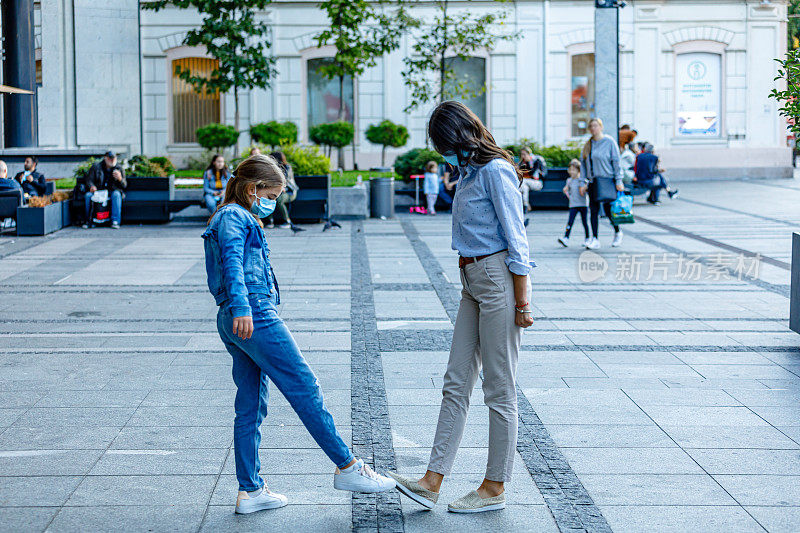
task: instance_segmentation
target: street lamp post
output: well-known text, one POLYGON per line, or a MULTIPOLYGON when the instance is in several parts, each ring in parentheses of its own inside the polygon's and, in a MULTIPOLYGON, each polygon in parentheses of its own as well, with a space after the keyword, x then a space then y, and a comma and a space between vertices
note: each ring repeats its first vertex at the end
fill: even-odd
POLYGON ((627 4, 619 0, 595 0, 595 115, 603 121, 606 133, 617 139, 619 126, 619 10, 627 4))

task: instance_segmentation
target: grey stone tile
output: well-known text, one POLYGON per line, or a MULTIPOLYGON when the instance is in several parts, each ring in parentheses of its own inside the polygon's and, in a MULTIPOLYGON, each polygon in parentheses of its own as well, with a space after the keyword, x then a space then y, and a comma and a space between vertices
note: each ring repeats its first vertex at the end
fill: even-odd
MULTIPOLYGON (((271 449, 263 448, 258 451, 261 462, 261 468, 260 472, 262 476, 300 474, 327 474, 332 475, 336 466, 320 448, 307 449, 297 449, 289 453, 282 449, 271 449)), ((224 474, 235 474, 235 460, 232 448, 227 457, 223 470, 224 474)))
POLYGON ((700 426, 768 426, 764 420, 745 407, 691 406, 677 405, 649 405, 642 408, 658 425, 678 426, 684 424, 690 424, 700 426))
POLYGON ((61 510, 47 531, 52 532, 77 532, 94 531, 101 532, 132 531, 166 531, 185 532, 196 531, 200 526, 205 510, 205 505, 164 506, 139 505, 131 507, 108 506, 88 507, 66 507, 61 510))
POLYGON ((644 425, 653 423, 641 410, 630 402, 617 407, 608 406, 574 405, 563 406, 549 405, 539 405, 534 408, 542 422, 546 424, 607 424, 618 425, 627 424, 644 425))
POLYGON ((0 471, 3 475, 18 476, 25 476, 82 475, 87 474, 91 468, 103 452, 99 450, 82 449, 84 450, 40 450, 18 451, 0 451, 0 471))
POLYGON ((193 407, 139 407, 129 420, 126 426, 177 426, 198 427, 221 426, 232 426, 234 418, 233 404, 227 406, 193 407))
POLYGON ((259 533, 266 531, 277 533, 296 533, 300 531, 322 531, 334 533, 352 532, 351 505, 291 505, 279 509, 245 515, 236 515, 233 511, 233 505, 213 506, 209 508, 201 530, 205 532, 234 531, 242 533, 250 532, 259 533))
POLYGON ((228 452, 227 448, 218 449, 210 448, 203 449, 184 449, 164 450, 152 449, 136 450, 114 449, 108 450, 93 467, 88 474, 96 476, 113 475, 214 474, 218 474, 221 470, 228 452))
POLYGON ((705 531, 763 532, 763 528, 739 506, 621 506, 601 505, 600 509, 614 532, 636 532, 649 533, 655 531, 662 533, 675 532, 697 532, 699 523, 705 531))
MULTIPOLYGON (((298 425, 273 425, 269 426, 262 426, 261 430, 262 436, 260 449, 317 449, 319 447, 305 427, 298 425)), ((352 428, 342 425, 337 425, 337 430, 345 443, 350 445, 352 438, 352 428)))
POLYGON ((608 378, 604 377, 596 378, 564 377, 567 386, 571 388, 596 389, 622 389, 626 390, 635 389, 643 389, 650 390, 667 389, 668 387, 666 383, 658 378, 608 378))
POLYGON ((17 420, 26 412, 26 408, 0 408, 0 428, 4 428, 10 426, 17 420))
POLYGON ((776 472, 786 475, 800 475, 800 450, 775 450, 741 449, 718 450, 710 449, 688 449, 686 450, 709 474, 759 474, 776 472))
POLYGON ((704 472, 687 453, 677 448, 622 448, 618 449, 600 448, 562 448, 562 452, 572 468, 579 476, 583 474, 699 474, 704 472))
POLYGON ((751 408, 756 414, 771 424, 777 426, 800 426, 800 414, 796 405, 794 406, 755 406, 751 408))
MULTIPOLYGON (((486 448, 460 448, 455 459, 452 472, 458 474, 485 474, 488 452, 486 448)), ((423 475, 428 464, 430 450, 426 448, 397 448, 395 452, 398 471, 410 474, 416 473, 423 475)), ((528 473, 519 453, 515 453, 515 460, 513 470, 513 476, 528 473)))
POLYGON ((583 474, 579 478, 597 505, 664 505, 685 506, 708 505, 736 505, 736 501, 721 488, 712 477, 705 474, 688 475, 639 474, 633 475, 583 474))
POLYGON ((763 365, 701 365, 695 364, 691 366, 701 375, 709 379, 794 379, 798 377, 785 369, 775 364, 763 365))
POLYGON ((133 408, 138 406, 146 395, 146 391, 136 390, 103 390, 75 391, 60 390, 47 392, 36 404, 36 408, 133 408))
MULTIPOLYGON (((403 425, 392 423, 392 429, 393 445, 396 451, 400 448, 421 448, 429 450, 432 446, 436 428, 436 421, 432 421, 430 424, 418 425, 403 424, 403 425)), ((465 428, 460 447, 463 448, 482 448, 488 445, 489 432, 487 424, 467 425, 465 428)))
POLYGON ((799 446, 780 431, 770 426, 729 426, 707 425, 703 426, 693 425, 665 425, 660 427, 682 447, 687 448, 707 448, 716 449, 739 448, 784 449, 795 449, 799 446))
MULTIPOLYGON (((440 405, 415 406, 401 406, 389 405, 389 414, 392 425, 417 425, 424 421, 428 421, 434 430, 438 419, 440 409, 440 405)), ((481 405, 472 405, 470 408, 466 418, 466 425, 488 425, 489 415, 489 409, 481 405)))
POLYGON ((591 424, 562 425, 548 424, 547 430, 558 447, 616 448, 675 448, 676 444, 670 439, 668 435, 654 424, 647 425, 591 424))
POLYGON ((667 379, 690 377, 699 377, 699 374, 688 365, 672 364, 662 365, 664 364, 621 364, 597 363, 609 378, 669 378, 667 379))
POLYGON ((772 533, 792 533, 796 532, 800 523, 800 507, 794 507, 776 506, 772 507, 762 506, 748 506, 744 508, 768 531, 772 533))
POLYGON ((657 391, 634 389, 624 391, 641 407, 662 405, 669 406, 691 406, 720 407, 741 406, 742 404, 723 390, 678 388, 657 391))
POLYGON ((0 522, 4 531, 14 532, 23 531, 29 532, 38 531, 44 531, 54 516, 60 510, 56 507, 0 507, 0 522))
POLYGON ((0 390, 0 404, 4 409, 15 408, 24 408, 33 406, 44 394, 44 392, 30 390, 23 394, 20 394, 20 392, 7 390, 0 390))
POLYGON ((624 392, 618 389, 599 390, 587 389, 531 389, 523 386, 523 392, 535 410, 540 405, 565 406, 605 406, 621 408, 634 408, 635 405, 624 392))
POLYGON ((209 500, 217 475, 167 475, 145 476, 128 475, 126 476, 86 476, 67 502, 67 506, 85 507, 90 506, 139 506, 143 505, 192 506, 209 500), (192 490, 185 490, 188 486, 192 490))
MULTIPOLYGON (((192 407, 196 406, 203 407, 233 406, 236 393, 235 389, 219 390, 187 390, 177 393, 173 390, 153 390, 148 393, 141 403, 143 407, 192 407)), ((273 391, 278 395, 277 389, 271 386, 270 395, 272 396, 273 391)))
POLYGON ((55 450, 86 449, 105 450, 120 432, 120 427, 59 425, 52 425, 48 426, 14 427, 0 434, 0 450, 55 450))
POLYGON ((764 390, 728 390, 729 394, 745 405, 750 407, 761 406, 784 406, 789 407, 796 406, 800 401, 800 390, 762 389, 764 390))
POLYGON ((131 426, 120 429, 111 444, 111 449, 140 450, 168 450, 188 448, 227 448, 232 444, 233 432, 232 427, 204 427, 176 426, 164 427, 160 426, 154 427, 144 427, 131 426))
POLYGON ((81 426, 116 426, 121 427, 134 415, 135 408, 70 407, 61 408, 55 407, 37 408, 33 407, 26 412, 14 423, 18 427, 43 426, 51 426, 61 424, 81 426))
POLYGON ((713 476, 742 506, 754 505, 763 506, 800 506, 800 476, 780 475, 718 475, 713 476))
POLYGON ((82 478, 78 476, 4 476, 0 485, 0 501, 2 506, 25 506, 34 503, 42 507, 53 506, 57 507, 63 505, 71 493, 78 485, 82 478))
POLYGON ((419 505, 404 497, 402 501, 405 523, 407 531, 520 531, 557 532, 558 528, 546 506, 540 505, 508 505, 504 511, 468 515, 443 512, 432 512, 422 511, 419 505))

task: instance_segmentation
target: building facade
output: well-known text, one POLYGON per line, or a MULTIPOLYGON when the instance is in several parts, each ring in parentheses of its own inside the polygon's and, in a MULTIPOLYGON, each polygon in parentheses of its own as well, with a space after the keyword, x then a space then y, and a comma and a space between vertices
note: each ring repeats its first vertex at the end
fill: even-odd
MULTIPOLYGON (((776 83, 777 65, 773 60, 786 54, 786 0, 631 0, 620 14, 620 122, 633 125, 642 140, 653 142, 674 177, 693 178, 791 176, 791 151, 787 146, 786 121, 777 114, 778 104, 767 96, 776 83)), ((173 74, 178 65, 198 71, 213 69, 214 63, 203 50, 182 45, 186 32, 200 23, 198 14, 180 10, 140 11, 137 0, 65 0, 40 4, 41 82, 39 97, 40 145, 59 149, 111 145, 127 152, 169 156, 178 161, 201 151, 194 141, 194 129, 210 121, 233 123, 233 104, 231 95, 197 95, 173 74)), ((464 62, 455 61, 459 73, 473 83, 486 84, 486 92, 467 103, 483 118, 500 144, 526 138, 542 144, 564 144, 585 138, 587 122, 594 112, 594 2, 590 0, 521 0, 511 3, 453 1, 450 6, 476 13, 492 9, 509 9, 507 23, 520 32, 520 39, 503 43, 464 62)), ((315 36, 328 22, 314 2, 277 0, 259 16, 269 23, 278 72, 271 88, 240 94, 241 127, 271 120, 296 122, 301 142, 306 142, 310 125, 335 119, 339 104, 338 85, 319 76, 315 68, 333 54, 331 49, 315 47, 315 36)), ((365 128, 386 118, 406 125, 412 134, 406 149, 425 145, 425 125, 431 106, 407 114, 408 90, 402 81, 403 58, 410 53, 413 36, 405 36, 398 50, 381 58, 376 65, 354 80, 346 80, 343 96, 347 118, 357 126, 356 158, 361 169, 380 163, 380 147, 370 144, 364 137, 365 128)), ((420 4, 415 10, 422 19, 433 15, 434 4, 420 4)))

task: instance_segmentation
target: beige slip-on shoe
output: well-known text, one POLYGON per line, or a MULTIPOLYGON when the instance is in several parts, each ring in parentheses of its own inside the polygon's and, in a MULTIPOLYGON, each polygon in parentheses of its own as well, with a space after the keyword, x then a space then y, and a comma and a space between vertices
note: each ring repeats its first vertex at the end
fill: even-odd
POLYGON ((416 481, 390 471, 386 473, 395 480, 397 484, 397 489, 403 494, 424 507, 429 510, 433 509, 439 497, 438 493, 430 491, 419 485, 416 481))
POLYGON ((506 505, 505 500, 505 493, 498 496, 487 498, 482 498, 477 491, 473 490, 457 500, 448 505, 448 511, 456 513, 476 513, 504 509, 506 505))

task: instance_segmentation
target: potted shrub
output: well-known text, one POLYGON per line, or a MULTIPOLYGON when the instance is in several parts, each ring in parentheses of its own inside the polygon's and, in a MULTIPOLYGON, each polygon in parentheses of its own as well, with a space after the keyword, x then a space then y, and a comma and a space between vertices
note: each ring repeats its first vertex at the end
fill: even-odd
POLYGON ((345 121, 335 121, 337 122, 325 123, 314 126, 309 129, 309 139, 314 143, 328 148, 328 157, 330 157, 333 148, 337 148, 338 152, 338 166, 343 167, 343 148, 353 142, 354 138, 354 125, 345 121))
POLYGON ((17 236, 42 236, 58 230, 69 224, 69 203, 70 193, 64 192, 57 192, 52 195, 31 197, 26 206, 17 208, 17 236))
POLYGON ((281 148, 292 167, 296 181, 300 189, 298 195, 291 208, 291 216, 294 221, 318 221, 328 216, 328 204, 330 196, 330 159, 322 153, 318 147, 314 146, 309 147, 294 145, 289 145, 281 148))
POLYGON ((296 125, 292 122, 283 122, 271 121, 264 123, 259 123, 251 126, 250 131, 251 139, 256 143, 267 145, 273 150, 279 146, 291 145, 297 142, 298 131, 296 125))
POLYGON ((222 152, 224 149, 234 145, 238 141, 239 133, 234 127, 217 123, 212 123, 196 129, 196 133, 198 144, 207 150, 212 150, 218 153, 222 152))
POLYGON ((398 148, 404 146, 408 141, 409 137, 409 133, 406 127, 400 124, 396 124, 389 120, 385 120, 377 124, 369 126, 366 131, 366 137, 369 142, 382 146, 381 159, 381 166, 385 167, 385 155, 387 146, 398 148))

